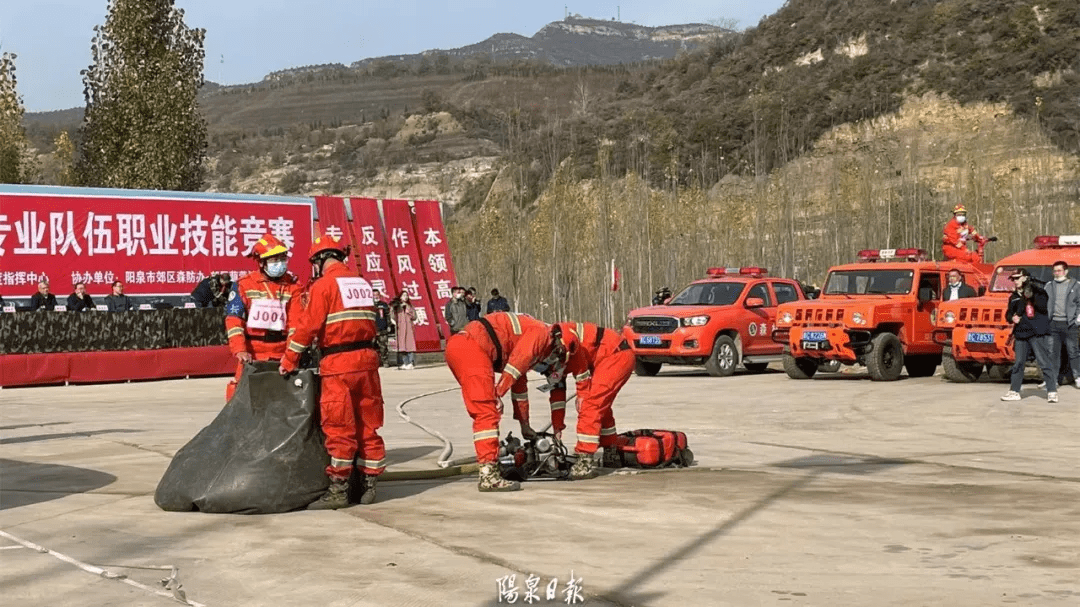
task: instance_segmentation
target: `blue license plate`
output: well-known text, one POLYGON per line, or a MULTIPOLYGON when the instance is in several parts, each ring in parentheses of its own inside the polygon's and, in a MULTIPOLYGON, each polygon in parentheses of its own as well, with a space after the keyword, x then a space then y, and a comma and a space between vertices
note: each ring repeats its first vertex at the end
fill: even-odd
POLYGON ((808 331, 803 333, 803 340, 808 341, 826 341, 826 332, 822 331, 808 331))
POLYGON ((658 346, 662 344, 660 336, 652 335, 644 335, 639 338, 639 344, 644 345, 649 345, 658 346))
POLYGON ((968 333, 966 341, 970 343, 983 343, 987 344, 994 343, 994 333, 985 333, 971 332, 973 333, 968 333))

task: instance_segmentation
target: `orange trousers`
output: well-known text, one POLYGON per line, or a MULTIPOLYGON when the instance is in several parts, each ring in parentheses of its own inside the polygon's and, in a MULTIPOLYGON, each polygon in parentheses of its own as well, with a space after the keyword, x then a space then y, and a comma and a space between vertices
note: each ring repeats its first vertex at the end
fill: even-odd
POLYGON ((635 360, 633 350, 612 348, 607 354, 599 351, 586 394, 578 394, 578 412, 576 452, 590 454, 595 453, 599 446, 612 446, 616 444, 617 435, 612 407, 617 394, 627 382, 634 370, 635 360))
POLYGON ((348 480, 355 463, 364 474, 374 476, 381 474, 385 468, 385 444, 378 431, 384 423, 384 402, 382 397, 380 380, 377 369, 321 376, 320 421, 325 437, 325 446, 332 460, 325 471, 332 480, 348 480))
POLYGON ((958 248, 954 246, 945 245, 943 248, 944 257, 948 260, 952 260, 977 264, 981 264, 983 261, 982 255, 975 251, 971 251, 966 248, 958 248))
POLYGON ((467 410, 473 421, 473 440, 478 463, 483 464, 497 461, 499 445, 499 425, 502 415, 499 408, 495 390, 493 363, 477 342, 467 335, 455 334, 447 341, 445 359, 452 373, 461 386, 463 399, 467 410))

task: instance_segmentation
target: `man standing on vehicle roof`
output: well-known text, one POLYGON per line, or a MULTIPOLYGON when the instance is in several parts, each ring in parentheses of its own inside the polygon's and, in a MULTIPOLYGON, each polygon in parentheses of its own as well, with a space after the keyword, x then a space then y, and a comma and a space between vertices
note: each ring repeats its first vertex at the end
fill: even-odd
POLYGON ((325 235, 315 239, 308 254, 316 276, 309 290, 307 304, 290 340, 279 370, 284 375, 296 370, 301 353, 317 338, 320 351, 319 373, 321 385, 320 420, 330 461, 325 471, 331 482, 329 489, 319 500, 309 505, 308 509, 338 509, 354 502, 369 504, 375 500, 376 478, 384 471, 385 444, 377 432, 384 422, 384 404, 378 371, 380 364, 376 341, 377 333, 373 291, 369 283, 344 264, 349 255, 336 236, 325 235), (360 473, 352 479, 357 467, 360 473))
POLYGON ((266 234, 255 243, 249 256, 257 260, 259 269, 241 278, 232 285, 225 308, 225 324, 230 351, 239 363, 234 379, 227 385, 226 400, 231 400, 242 374, 245 363, 255 360, 261 361, 280 360, 285 354, 289 323, 299 312, 299 297, 302 290, 295 277, 287 271, 289 250, 285 244, 271 234, 266 234))
POLYGON ((448 366, 461 386, 466 408, 473 421, 473 440, 478 462, 480 466, 478 488, 482 492, 516 491, 521 489, 519 482, 503 479, 498 469, 499 425, 503 410, 501 398, 510 391, 515 417, 520 423, 523 436, 530 439, 535 433, 529 424, 527 371, 554 352, 562 364, 577 346, 576 339, 564 340, 558 325, 551 327, 527 315, 504 312, 497 312, 467 324, 462 331, 451 336, 446 345, 445 357, 448 366), (493 373, 500 373, 498 381, 493 383, 493 373))
POLYGON ((996 240, 996 237, 989 239, 978 234, 976 230, 967 223, 967 209, 962 203, 953 208, 953 218, 944 226, 942 251, 946 259, 978 264, 982 264, 982 256, 980 252, 968 250, 967 246, 968 242, 975 242, 981 245, 987 242, 996 240))

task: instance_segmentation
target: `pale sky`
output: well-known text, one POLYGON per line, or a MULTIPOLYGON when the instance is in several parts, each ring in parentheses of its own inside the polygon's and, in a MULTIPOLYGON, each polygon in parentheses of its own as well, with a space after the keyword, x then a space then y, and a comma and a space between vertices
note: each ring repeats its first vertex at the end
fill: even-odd
MULTIPOLYGON (((184 10, 187 26, 207 29, 205 78, 227 85, 257 82, 270 71, 312 64, 349 63, 365 58, 453 48, 479 42, 496 33, 515 33, 530 37, 546 24, 563 18, 565 8, 584 17, 612 19, 620 9, 621 20, 648 26, 711 22, 720 19, 736 19, 738 30, 753 26, 783 5, 785 0, 621 0, 599 1, 394 0, 375 2, 368 0, 176 0, 176 5, 184 10)), ((84 106, 80 71, 89 66, 93 26, 104 23, 108 0, 0 0, 0 51, 16 52, 18 88, 29 113, 84 106)))

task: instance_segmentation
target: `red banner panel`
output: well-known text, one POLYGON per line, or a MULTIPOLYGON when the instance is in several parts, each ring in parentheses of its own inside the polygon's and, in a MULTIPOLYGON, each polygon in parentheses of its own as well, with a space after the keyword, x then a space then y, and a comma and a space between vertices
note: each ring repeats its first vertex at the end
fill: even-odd
POLYGON ((375 199, 361 198, 349 199, 353 220, 353 231, 357 239, 354 254, 358 262, 358 271, 372 286, 374 290, 382 292, 389 299, 393 298, 399 293, 390 271, 378 203, 375 199))
POLYGON ((456 284, 455 274, 448 244, 446 240, 439 201, 414 201, 414 216, 422 264, 434 305, 435 315, 439 322, 444 336, 450 336, 449 327, 442 312, 451 297, 451 287, 456 284))
POLYGON ((321 196, 315 198, 318 215, 318 222, 320 234, 327 234, 341 238, 346 245, 352 243, 349 233, 344 203, 344 198, 321 196))
POLYGON ((421 264, 412 218, 412 211, 407 200, 382 200, 382 206, 386 233, 388 238, 390 269, 396 283, 402 289, 408 291, 417 314, 416 325, 417 347, 419 352, 440 351, 441 347, 437 324, 438 312, 430 309, 431 300, 421 264))
POLYGON ((35 292, 38 280, 48 280, 58 297, 70 292, 70 285, 83 281, 93 295, 107 294, 114 279, 126 282, 126 294, 186 295, 210 273, 228 272, 236 278, 251 271, 254 265, 243 257, 260 237, 270 232, 289 245, 306 250, 311 241, 312 212, 309 200, 171 193, 63 188, 34 188, 14 186, 0 191, 0 296, 29 296, 35 292))

